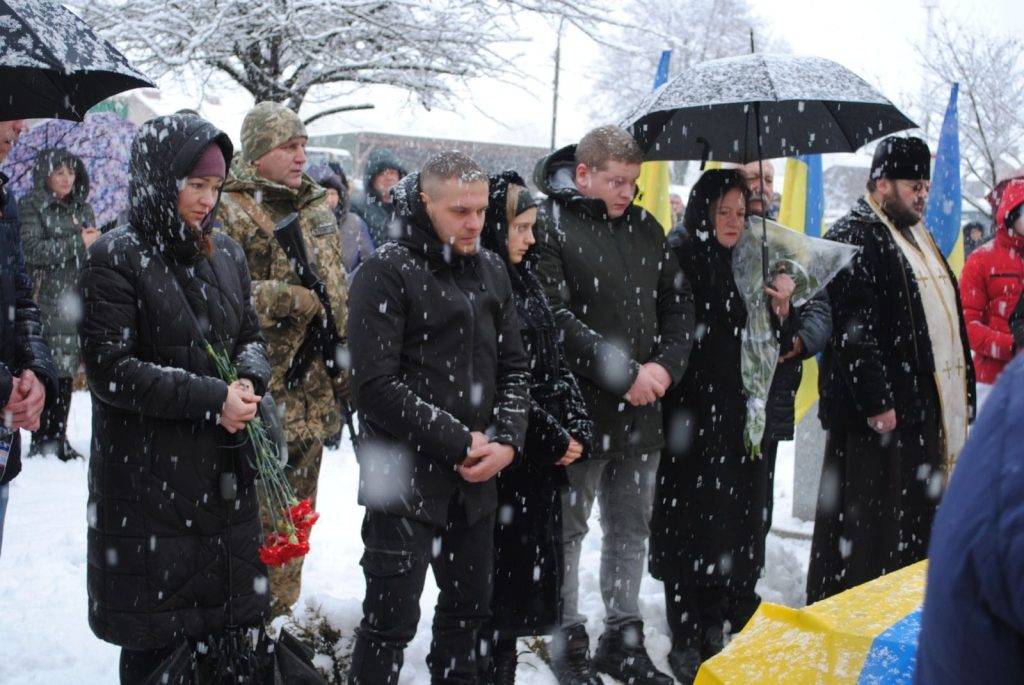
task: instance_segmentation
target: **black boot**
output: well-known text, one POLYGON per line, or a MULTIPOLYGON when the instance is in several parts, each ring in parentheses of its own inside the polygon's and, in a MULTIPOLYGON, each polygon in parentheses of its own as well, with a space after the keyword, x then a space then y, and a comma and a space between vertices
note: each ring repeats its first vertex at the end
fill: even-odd
POLYGON ((589 656, 589 639, 584 626, 580 625, 556 634, 552 643, 552 651, 553 655, 552 668, 559 685, 602 685, 589 656))
POLYGON ((678 649, 674 647, 668 656, 668 662, 671 670, 676 679, 684 685, 692 685, 702 662, 700 651, 696 646, 686 646, 678 649))
POLYGON ((65 438, 58 453, 58 458, 62 461, 70 461, 76 459, 84 460, 86 458, 81 453, 74 449, 66 438, 65 438))
POLYGON ((720 623, 712 623, 711 626, 705 627, 703 631, 701 640, 700 653, 703 660, 709 660, 723 650, 724 644, 724 626, 720 623))
POLYGON ((602 634, 594 659, 595 669, 629 685, 674 685, 673 679, 656 668, 647 653, 644 643, 642 622, 637 621, 614 629, 608 629, 602 634))
POLYGON ((496 642, 488 678, 484 681, 486 685, 514 685, 517 663, 516 639, 503 639, 496 642))

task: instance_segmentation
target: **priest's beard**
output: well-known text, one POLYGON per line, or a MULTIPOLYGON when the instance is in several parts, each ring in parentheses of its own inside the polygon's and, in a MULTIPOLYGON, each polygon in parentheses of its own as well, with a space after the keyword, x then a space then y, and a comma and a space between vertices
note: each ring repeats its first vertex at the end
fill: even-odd
POLYGON ((924 209, 924 201, 915 201, 914 205, 908 205, 899 197, 897 189, 893 187, 890 192, 882 196, 881 208, 896 228, 902 230, 912 227, 921 221, 924 209))

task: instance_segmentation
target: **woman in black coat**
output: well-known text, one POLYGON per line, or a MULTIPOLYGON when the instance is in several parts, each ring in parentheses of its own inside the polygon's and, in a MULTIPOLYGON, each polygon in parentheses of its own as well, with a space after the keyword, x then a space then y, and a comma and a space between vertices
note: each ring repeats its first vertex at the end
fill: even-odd
POLYGON ((233 240, 210 230, 232 148, 229 137, 196 116, 174 116, 155 118, 142 126, 131 150, 130 222, 104 235, 93 246, 79 280, 84 309, 80 329, 82 352, 93 401, 92 451, 89 465, 88 562, 89 623, 97 637, 121 646, 121 681, 135 683, 144 681, 174 649, 185 642, 216 645, 229 628, 262 626, 268 611, 266 569, 258 557, 261 535, 255 487, 241 466, 244 423, 252 418, 271 374, 257 316, 250 302, 250 279, 243 252, 233 240), (220 379, 202 341, 230 357, 241 380, 229 385, 220 379))
MULTIPOLYGON (((733 276, 732 253, 745 228, 747 193, 743 177, 733 169, 707 171, 693 187, 684 217, 686 237, 673 236, 672 246, 693 289, 697 322, 695 342, 683 380, 664 400, 667 446, 659 466, 651 530, 650 567, 653 576, 664 581, 667 616, 674 640, 668 663, 681 682, 691 682, 701 662, 722 649, 725 612, 737 578, 746 578, 763 563, 763 547, 755 543, 762 531, 767 495, 767 471, 765 458, 752 455, 745 444, 746 397, 741 372, 741 338, 747 323, 747 309, 733 276)), ((775 326, 785 340, 793 338, 796 322, 788 301, 794 284, 789 277, 779 276, 769 292, 775 326)))
POLYGON ((561 624, 562 548, 561 489, 568 484, 564 467, 582 457, 589 447, 592 429, 576 380, 570 372, 559 342, 559 331, 535 272, 531 246, 535 243, 533 228, 537 213, 536 202, 518 173, 507 171, 490 179, 490 202, 481 239, 483 246, 504 258, 508 269, 525 349, 530 360, 531 377, 529 425, 522 457, 497 477, 498 511, 495 533, 495 579, 491 606, 493 617, 488 631, 494 658, 482 660, 488 666, 483 680, 492 683, 513 683, 516 674, 516 638, 550 633, 561 624))

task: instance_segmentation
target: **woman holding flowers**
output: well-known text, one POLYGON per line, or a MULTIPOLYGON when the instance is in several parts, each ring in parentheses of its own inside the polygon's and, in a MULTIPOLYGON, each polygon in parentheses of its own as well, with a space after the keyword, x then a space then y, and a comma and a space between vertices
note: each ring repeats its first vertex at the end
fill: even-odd
POLYGON ((229 137, 195 115, 159 117, 144 124, 132 146, 129 224, 103 235, 93 246, 79 279, 84 312, 80 327, 83 357, 93 400, 93 426, 89 481, 88 584, 90 625, 98 637, 121 647, 121 682, 146 682, 171 652, 185 644, 215 645, 229 630, 262 626, 268 611, 266 569, 260 558, 261 532, 253 466, 251 426, 271 372, 257 316, 250 302, 250 277, 241 248, 228 237, 210 231, 232 149, 229 137))
MULTIPOLYGON (((668 662, 678 680, 691 683, 701 662, 722 650, 727 611, 736 594, 737 583, 759 567, 757 537, 763 533, 767 491, 767 462, 745 440, 747 404, 741 361, 741 340, 747 325, 748 311, 734 277, 733 253, 746 227, 747 189, 743 177, 736 170, 714 170, 704 173, 692 189, 684 217, 686 237, 670 236, 670 242, 693 289, 697 320, 694 345, 683 381, 664 398, 666 448, 659 466, 651 531, 650 564, 652 575, 665 582, 666 608, 673 643, 668 662)), ((783 273, 765 290, 773 326, 781 340, 792 341, 799 323, 789 302, 796 284, 783 273)))

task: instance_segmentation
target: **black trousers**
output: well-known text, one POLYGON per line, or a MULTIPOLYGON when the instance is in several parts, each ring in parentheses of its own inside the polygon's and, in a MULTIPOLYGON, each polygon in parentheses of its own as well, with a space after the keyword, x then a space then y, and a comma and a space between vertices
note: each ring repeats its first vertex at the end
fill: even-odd
POLYGON ((48 451, 55 451, 59 454, 63 454, 62 448, 66 433, 71 403, 73 378, 58 378, 58 391, 52 402, 48 402, 40 418, 40 429, 33 434, 32 443, 32 452, 35 453, 48 448, 48 451))
POLYGON ((404 659, 404 649, 415 634, 420 615, 419 603, 428 567, 432 567, 440 593, 433 620, 433 639, 427 661, 433 683, 478 683, 477 651, 481 628, 490 618, 490 599, 492 590, 494 514, 469 525, 461 505, 453 498, 446 526, 438 526, 390 514, 367 510, 361 527, 365 550, 361 561, 366 581, 363 618, 358 629, 348 678, 351 685, 391 685, 397 682, 404 659))
POLYGON ((937 411, 927 413, 925 422, 917 425, 899 426, 891 433, 829 431, 827 438, 807 580, 807 602, 813 603, 923 559, 927 556, 931 528, 942 490, 944 474, 941 429, 937 411))

